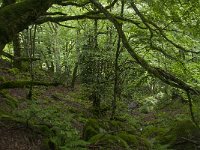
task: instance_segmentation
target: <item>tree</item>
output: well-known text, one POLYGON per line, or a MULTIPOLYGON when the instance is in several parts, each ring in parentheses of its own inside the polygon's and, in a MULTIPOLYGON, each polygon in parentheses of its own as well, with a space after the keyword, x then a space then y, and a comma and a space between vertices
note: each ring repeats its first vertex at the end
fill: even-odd
POLYGON ((103 7, 102 3, 107 3, 103 1, 101 3, 95 0, 79 2, 60 0, 26 0, 21 2, 3 7, 0 10, 0 51, 1 53, 6 43, 11 42, 16 34, 26 28, 31 24, 35 23, 40 24, 49 21, 57 23, 64 21, 82 19, 91 19, 95 20, 100 19, 108 19, 113 23, 124 46, 133 59, 151 75, 155 76, 168 85, 181 89, 189 93, 200 94, 199 89, 191 85, 191 83, 188 77, 181 78, 179 74, 175 73, 172 67, 167 70, 164 69, 156 63, 152 65, 152 61, 145 57, 143 57, 137 53, 132 45, 138 44, 141 51, 144 45, 146 51, 153 50, 157 52, 151 52, 154 56, 159 53, 163 55, 167 59, 166 62, 175 63, 169 60, 175 60, 176 63, 182 64, 181 72, 184 68, 186 59, 186 55, 182 52, 195 54, 195 51, 189 49, 194 45, 198 46, 196 41, 199 36, 195 35, 194 24, 198 25, 199 18, 194 13, 199 13, 197 7, 200 3, 195 2, 196 8, 192 3, 188 2, 184 3, 184 1, 163 1, 162 3, 150 1, 146 2, 140 2, 142 1, 135 2, 131 1, 126 3, 127 10, 124 18, 117 13, 112 14, 108 9, 115 6, 118 0, 115 0, 107 6, 103 7), (45 13, 53 4, 57 4, 61 6, 73 6, 82 8, 87 7, 82 14, 71 16, 69 16, 61 12, 45 13), (123 29, 123 24, 134 25, 133 31, 137 34, 136 43, 130 35, 128 40, 127 34, 123 29), (189 17, 191 22, 188 26, 184 25, 190 21, 184 21, 185 15, 186 13, 189 17), (185 40, 191 41, 186 44, 178 39, 184 36, 186 36, 180 40, 187 41, 185 40), (165 11, 161 8, 163 7, 170 8, 165 11), (133 17, 130 17, 130 12, 134 12, 133 17), (187 26, 193 27, 193 30, 189 29, 187 26), (182 31, 189 30, 189 34, 182 31), (167 14, 170 14, 169 20, 167 18, 167 14), (188 11, 193 8, 193 13, 188 11), (192 21, 195 16, 197 18, 192 21), (177 30, 181 28, 181 32, 177 30), (176 57, 177 53, 180 57, 176 57))
MULTIPOLYGON (((66 1, 44 0, 25 0, 27 1, 20 2, 15 4, 9 5, 0 9, 0 44, 0 51, 2 51, 6 43, 7 43, 13 40, 14 35, 19 32, 26 28, 35 21, 42 15, 46 12, 48 8, 52 6, 55 3, 63 5, 70 5, 67 3, 68 2, 64 3, 66 1)), ((91 2, 101 11, 99 12, 103 12, 108 19, 112 22, 113 22, 119 34, 122 39, 122 41, 127 50, 134 59, 151 74, 157 77, 166 83, 179 88, 195 92, 197 91, 187 84, 181 80, 169 73, 159 68, 154 67, 150 66, 147 62, 136 54, 131 47, 119 23, 116 19, 115 17, 111 16, 109 12, 105 8, 101 6, 101 4, 95 1, 89 1, 91 2)), ((135 11, 138 16, 139 16, 146 27, 151 32, 152 28, 137 8, 135 4, 131 2, 131 6, 135 11)), ((150 23, 152 24, 156 27, 162 36, 176 47, 181 47, 167 38, 161 30, 160 32, 160 28, 155 25, 156 24, 150 23)), ((89 16, 83 16, 83 18, 87 18, 89 16)), ((71 5, 75 5, 75 3, 71 3, 71 5)), ((76 4, 79 6, 85 6, 80 4, 81 5, 76 4)), ((75 17, 76 19, 79 17, 75 17)))
POLYGON ((1 53, 3 49, 8 42, 11 42, 16 34, 25 29, 30 25, 39 17, 46 12, 49 7, 54 3, 57 1, 51 0, 25 0, 25 1, 14 4, 9 5, 1 8, 0 11, 0 53, 1 53))

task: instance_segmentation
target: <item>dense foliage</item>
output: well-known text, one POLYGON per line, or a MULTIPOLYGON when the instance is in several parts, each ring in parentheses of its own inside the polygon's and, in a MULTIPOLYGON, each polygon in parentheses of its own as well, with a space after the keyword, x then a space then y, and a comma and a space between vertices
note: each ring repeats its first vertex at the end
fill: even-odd
POLYGON ((39 149, 63 150, 72 149, 98 149, 129 150, 133 149, 144 150, 153 149, 158 150, 173 149, 182 150, 199 149, 200 133, 199 127, 200 119, 199 103, 200 85, 199 55, 200 41, 200 18, 199 1, 195 0, 188 1, 184 0, 98 0, 1 0, 0 5, 0 98, 0 131, 3 142, 0 142, 0 149, 21 149, 26 145, 28 149, 34 149, 34 145, 39 149), (12 137, 12 130, 15 126, 15 132, 19 131, 24 134, 12 137), (27 137, 31 140, 22 145, 19 140, 27 137), (13 137, 18 144, 10 144, 13 137))

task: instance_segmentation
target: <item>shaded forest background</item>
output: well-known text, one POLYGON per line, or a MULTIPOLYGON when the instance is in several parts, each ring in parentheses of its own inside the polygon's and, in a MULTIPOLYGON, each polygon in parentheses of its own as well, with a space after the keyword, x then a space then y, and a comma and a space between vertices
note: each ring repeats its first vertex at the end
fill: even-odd
POLYGON ((183 150, 192 150, 200 148, 200 132, 199 128, 200 114, 199 108, 200 78, 199 42, 200 38, 200 18, 199 1, 193 0, 189 1, 183 0, 137 0, 133 1, 125 0, 81 0, 77 1, 69 0, 1 0, 0 5, 0 109, 0 149, 17 150, 37 149, 46 150, 102 149, 117 150, 149 150, 153 149, 158 150, 172 149, 183 150))

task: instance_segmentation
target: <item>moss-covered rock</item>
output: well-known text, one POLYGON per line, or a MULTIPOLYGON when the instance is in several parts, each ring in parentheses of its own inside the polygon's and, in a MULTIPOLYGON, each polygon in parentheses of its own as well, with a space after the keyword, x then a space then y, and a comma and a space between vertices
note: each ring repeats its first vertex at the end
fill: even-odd
POLYGON ((150 149, 150 145, 148 141, 140 137, 137 133, 135 128, 126 122, 126 123, 114 120, 103 120, 93 119, 89 119, 84 128, 83 132, 83 136, 84 140, 88 141, 92 144, 104 146, 101 148, 105 149, 110 146, 113 147, 109 149, 124 149, 122 150, 129 149, 137 149, 146 150, 150 149))
POLYGON ((114 120, 103 120, 93 119, 89 119, 85 126, 83 130, 83 136, 85 140, 89 140, 91 137, 98 133, 114 132, 120 131, 124 131, 130 134, 136 134, 136 130, 133 125, 132 127, 130 124, 114 120))

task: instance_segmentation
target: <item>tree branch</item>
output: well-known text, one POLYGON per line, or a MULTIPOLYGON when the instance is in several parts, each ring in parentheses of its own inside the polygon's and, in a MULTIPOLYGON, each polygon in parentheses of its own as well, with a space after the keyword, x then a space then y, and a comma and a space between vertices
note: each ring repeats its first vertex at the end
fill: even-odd
MULTIPOLYGON (((71 16, 64 15, 66 16, 60 16, 54 17, 50 16, 46 17, 48 16, 43 16, 38 19, 35 23, 37 24, 41 24, 47 22, 54 22, 56 23, 61 22, 74 20, 91 19, 95 20, 97 19, 104 20, 108 19, 103 15, 99 14, 100 15, 94 14, 90 14, 93 12, 89 12, 81 15, 71 16)), ((123 17, 117 16, 112 16, 121 21, 128 22, 135 25, 140 28, 142 29, 146 29, 146 28, 141 26, 140 23, 134 20, 123 17)))
POLYGON ((3 49, 5 45, 6 44, 11 41, 12 41, 14 36, 18 33, 26 28, 30 25, 39 17, 45 13, 49 7, 51 7, 55 0, 27 0, 14 4, 9 5, 4 7, 0 9, 0 54, 3 49))
POLYGON ((157 30, 156 30, 154 30, 154 31, 159 31, 159 34, 168 42, 178 49, 183 51, 185 52, 196 53, 196 54, 200 53, 200 52, 195 52, 191 50, 188 50, 182 46, 174 42, 167 37, 162 28, 161 28, 155 23, 151 21, 146 19, 138 9, 134 2, 132 2, 130 3, 132 7, 136 13, 140 18, 145 25, 147 26, 151 33, 152 35, 152 32, 153 34, 153 29, 151 28, 149 24, 150 24, 157 29, 157 30))
POLYGON ((12 60, 14 60, 14 56, 6 52, 2 51, 1 55, 2 55, 12 60))
POLYGON ((103 12, 106 17, 112 22, 117 30, 117 31, 119 35, 122 40, 122 42, 124 46, 127 50, 130 55, 136 60, 136 62, 149 72, 152 76, 153 75, 161 80, 165 83, 178 88, 182 89, 186 91, 190 91, 194 93, 199 94, 200 92, 200 90, 195 89, 180 79, 176 77, 170 73, 160 68, 154 67, 148 64, 143 58, 138 55, 137 54, 132 48, 129 43, 125 34, 123 31, 121 26, 119 22, 98 2, 95 0, 90 0, 99 10, 103 12))

